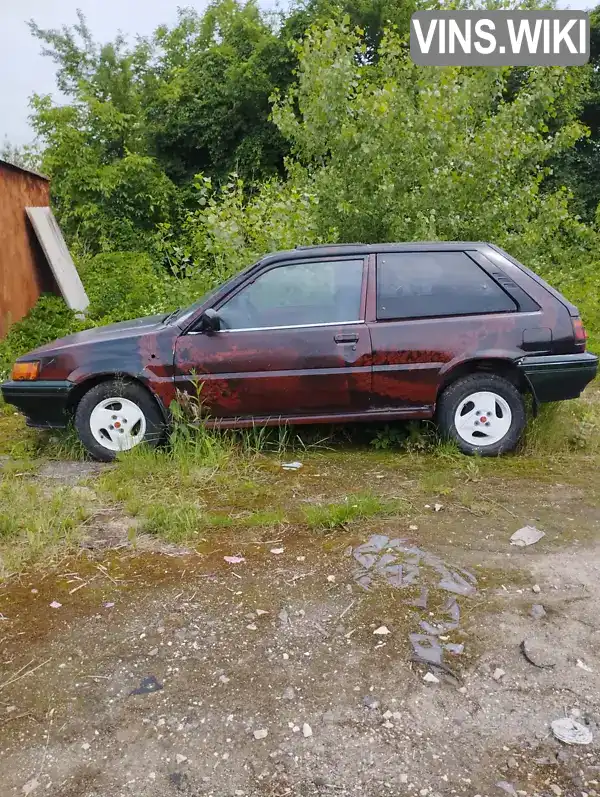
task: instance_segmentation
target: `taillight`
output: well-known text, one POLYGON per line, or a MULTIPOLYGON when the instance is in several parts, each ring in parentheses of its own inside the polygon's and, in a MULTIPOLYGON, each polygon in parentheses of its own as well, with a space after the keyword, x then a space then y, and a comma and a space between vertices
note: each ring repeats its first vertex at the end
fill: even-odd
POLYGON ((577 317, 572 319, 575 342, 581 345, 585 348, 586 343, 588 337, 587 332, 581 318, 577 317))

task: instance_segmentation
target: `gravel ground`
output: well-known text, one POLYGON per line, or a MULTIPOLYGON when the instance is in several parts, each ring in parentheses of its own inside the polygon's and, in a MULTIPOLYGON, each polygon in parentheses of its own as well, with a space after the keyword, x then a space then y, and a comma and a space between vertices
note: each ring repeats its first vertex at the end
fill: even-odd
POLYGON ((62 797, 281 795, 560 795, 580 797, 600 795, 600 513, 591 494, 552 484, 532 491, 524 485, 520 493, 513 488, 496 515, 481 518, 456 505, 423 510, 423 520, 411 527, 405 520, 366 521, 331 537, 288 529, 275 541, 254 530, 253 537, 219 533, 204 555, 163 551, 84 553, 49 574, 28 574, 0 590, 0 795, 56 795, 62 797), (593 734, 590 745, 569 746, 552 737, 551 721, 571 716, 593 734), (509 546, 510 534, 531 521, 547 534, 528 549, 509 546), (224 556, 243 557, 244 561, 229 564, 224 556))

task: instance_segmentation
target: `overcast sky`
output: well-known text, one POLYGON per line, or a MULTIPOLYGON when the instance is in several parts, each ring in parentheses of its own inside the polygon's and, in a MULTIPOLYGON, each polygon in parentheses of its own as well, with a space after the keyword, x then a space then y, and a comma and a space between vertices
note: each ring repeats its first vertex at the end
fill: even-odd
MULTIPOLYGON (((176 19, 178 6, 193 7, 200 11, 207 5, 206 0, 0 0, 0 28, 2 35, 2 45, 0 49, 0 145, 5 135, 12 144, 26 144, 33 138, 28 123, 28 98, 35 92, 42 94, 55 92, 53 63, 39 54, 40 43, 30 35, 26 22, 32 18, 43 28, 56 28, 76 22, 76 8, 82 8, 95 39, 102 41, 112 40, 119 30, 128 35, 148 35, 161 23, 173 23, 176 19)), ((585 9, 595 4, 582 0, 563 0, 558 6, 585 9)), ((276 0, 264 0, 263 7, 274 7, 276 0)), ((287 5, 286 0, 280 0, 279 5, 287 5)))

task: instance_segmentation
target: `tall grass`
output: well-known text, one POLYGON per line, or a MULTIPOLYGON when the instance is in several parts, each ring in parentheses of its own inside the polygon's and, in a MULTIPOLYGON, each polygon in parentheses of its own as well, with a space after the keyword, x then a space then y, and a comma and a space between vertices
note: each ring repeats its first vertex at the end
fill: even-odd
POLYGON ((12 473, 5 470, 0 483, 0 578, 5 578, 8 574, 19 570, 26 564, 43 560, 48 561, 59 551, 63 552, 76 543, 80 536, 82 525, 89 515, 89 510, 80 499, 68 488, 62 488, 49 495, 47 490, 21 473, 12 473))

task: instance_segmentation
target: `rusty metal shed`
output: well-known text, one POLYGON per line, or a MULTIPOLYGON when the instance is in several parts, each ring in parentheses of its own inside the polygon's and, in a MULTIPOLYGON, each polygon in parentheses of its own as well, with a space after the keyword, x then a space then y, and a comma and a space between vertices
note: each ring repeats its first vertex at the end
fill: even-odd
POLYGON ((24 317, 34 305, 42 292, 58 292, 57 285, 26 212, 27 207, 44 207, 50 205, 50 184, 48 178, 33 171, 0 160, 0 338, 5 335, 9 325, 24 317))

